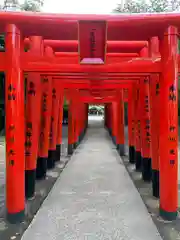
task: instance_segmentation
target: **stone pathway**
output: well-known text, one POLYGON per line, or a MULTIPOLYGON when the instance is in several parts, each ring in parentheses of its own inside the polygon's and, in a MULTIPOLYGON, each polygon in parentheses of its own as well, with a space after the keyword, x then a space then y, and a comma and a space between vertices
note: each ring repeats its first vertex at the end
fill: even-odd
POLYGON ((91 125, 85 138, 81 144, 76 150, 71 159, 55 184, 53 188, 27 230, 23 235, 22 240, 77 240, 102 240, 145 240, 162 240, 138 192, 128 174, 106 131, 101 127, 101 120, 98 124, 91 121, 91 125))

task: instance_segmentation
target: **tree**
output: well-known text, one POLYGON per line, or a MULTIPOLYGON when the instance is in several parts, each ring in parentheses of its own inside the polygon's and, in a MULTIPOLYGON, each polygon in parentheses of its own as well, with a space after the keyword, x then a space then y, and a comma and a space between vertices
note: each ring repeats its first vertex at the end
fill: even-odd
POLYGON ((2 9, 6 11, 17 11, 15 10, 20 9, 20 6, 18 0, 4 0, 4 2, 3 6, 1 6, 2 9))
POLYGON ((25 3, 21 4, 20 5, 18 0, 4 0, 4 5, 3 3, 2 9, 10 11, 9 10, 15 11, 19 10, 26 11, 31 11, 35 12, 40 11, 42 6, 43 6, 44 2, 44 0, 24 0, 24 2, 25 3))
POLYGON ((180 9, 180 1, 178 0, 147 0, 149 1, 143 0, 126 0, 125 4, 118 4, 117 8, 114 11, 114 12, 119 13, 144 13, 161 12, 169 12, 176 11, 180 9))
POLYGON ((21 5, 21 9, 25 11, 39 12, 40 11, 42 6, 43 6, 44 2, 44 0, 25 0, 23 4, 21 5))

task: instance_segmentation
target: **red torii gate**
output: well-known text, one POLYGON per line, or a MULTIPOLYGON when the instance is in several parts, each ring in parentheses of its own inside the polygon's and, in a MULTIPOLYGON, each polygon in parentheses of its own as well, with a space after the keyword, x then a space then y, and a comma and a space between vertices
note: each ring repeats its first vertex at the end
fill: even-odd
MULTIPOLYGON (((111 45, 121 47, 121 51, 122 50, 125 48, 129 47, 132 49, 136 49, 136 51, 140 51, 143 46, 147 46, 147 42, 109 42, 110 47, 111 45)), ((59 45, 63 47, 65 45, 66 47, 66 42, 64 41, 45 40, 44 40, 44 43, 49 44, 49 45, 54 47, 58 47, 59 45)), ((118 60, 120 60, 119 57, 124 57, 137 56, 138 54, 134 55, 131 53, 123 53, 119 54, 115 53, 112 53, 112 56, 114 56, 118 57, 118 60)), ((93 85, 95 84, 91 84, 91 89, 96 88, 103 87, 103 89, 106 85, 106 81, 103 80, 103 85, 101 86, 97 86, 97 80, 95 86, 93 85)), ((62 57, 63 56, 68 56, 67 60, 68 62, 69 57, 71 57, 75 55, 71 53, 71 55, 66 53, 60 53, 62 57)), ((48 45, 48 56, 53 56, 53 52, 52 50, 48 45)), ((72 82, 69 86, 69 88, 76 87, 77 89, 77 80, 75 84, 72 82)), ((37 42, 38 41, 38 37, 36 37, 36 44, 36 45, 40 43, 41 39, 42 38, 39 38, 39 42, 37 42)), ((25 44, 28 44, 29 46, 30 42, 29 39, 25 39, 25 44)), ((112 84, 112 81, 110 82, 111 88, 116 88, 116 86, 112 84)), ((81 77, 77 76, 73 76, 76 77, 78 80, 78 78, 82 78, 82 75, 81 77)), ((76 61, 78 60, 78 56, 76 53, 76 61)), ((64 59, 61 58, 60 60, 64 63, 64 59)), ((69 144, 70 150, 72 144, 69 144)), ((71 44, 73 45, 74 44, 74 40, 71 44)), ((87 79, 84 83, 84 84, 87 83, 87 79)), ((70 46, 69 42, 68 41, 68 46, 70 46)), ((68 151, 71 153, 72 151, 73 150, 68 151)), ((108 88, 109 83, 106 88, 108 88)), ((59 76, 59 78, 61 77, 63 76, 59 76)), ((130 81, 127 82, 130 83, 130 81)), ((121 83, 122 84, 122 80, 121 83)), ((122 85, 120 86, 122 87, 122 85)), ((76 42, 77 44, 77 41, 76 42)), ((62 81, 61 82, 62 84, 62 81)), ((67 88, 67 85, 66 86, 67 88)), ((102 103, 102 100, 101 101, 102 103)))
MULTIPOLYGON (((118 77, 136 75, 141 77, 139 89, 140 96, 136 96, 135 104, 138 110, 138 114, 143 110, 142 126, 145 134, 152 134, 152 140, 155 131, 151 130, 151 124, 148 117, 149 98, 147 94, 149 83, 155 96, 159 94, 157 87, 160 81, 160 106, 165 106, 160 108, 160 117, 158 122, 160 129, 158 136, 160 133, 159 143, 160 147, 159 151, 160 179, 160 215, 168 219, 172 219, 176 218, 177 212, 177 143, 178 139, 177 130, 177 115, 178 61, 177 45, 180 14, 124 15, 113 16, 73 15, 56 15, 17 13, 8 13, 0 12, 0 30, 6 32, 6 52, 0 55, 2 60, 0 64, 0 69, 6 72, 6 112, 7 116, 6 125, 7 149, 7 206, 8 218, 11 222, 23 219, 25 206, 24 195, 24 130, 24 93, 22 72, 40 73, 51 75, 55 73, 69 75, 73 74, 86 73, 91 79, 94 75, 106 75, 108 78, 111 74, 118 77), (77 29, 83 25, 90 25, 88 32, 93 24, 97 24, 99 28, 99 22, 104 26, 108 23, 108 29, 107 40, 140 40, 151 41, 152 37, 158 36, 160 41, 160 50, 161 56, 142 57, 117 63, 103 64, 104 58, 104 47, 99 54, 102 61, 95 61, 96 65, 92 64, 85 65, 75 64, 64 64, 60 61, 51 59, 51 57, 47 57, 35 56, 37 52, 33 52, 31 56, 25 53, 21 54, 22 46, 20 37, 35 36, 41 36, 47 39, 77 40, 77 29), (145 101, 146 109, 142 109, 139 104, 145 101), (141 85, 145 87, 145 91, 142 91, 141 85), (69 29, 65 35, 64 29, 69 29), (158 79, 154 85, 155 77, 158 79), (97 23, 91 23, 95 20, 97 23), (23 24, 27 22, 30 24, 23 24), (7 24, 9 22, 14 24, 7 24)), ((142 154, 146 164, 150 164, 149 157, 149 136, 147 136, 148 140, 144 141, 142 149, 142 154)), ((104 33, 104 27, 102 27, 102 46, 106 41, 104 33)), ((88 120, 85 116, 87 109, 82 105, 82 109, 84 113, 83 120, 88 120)), ((95 44, 93 39, 91 47, 95 49, 95 44)), ((88 47, 85 43, 83 52, 88 47)), ((80 37, 80 44, 84 42, 80 37)), ((139 145, 138 138, 135 145, 139 145)), ((86 126, 82 123, 81 128, 86 126)))

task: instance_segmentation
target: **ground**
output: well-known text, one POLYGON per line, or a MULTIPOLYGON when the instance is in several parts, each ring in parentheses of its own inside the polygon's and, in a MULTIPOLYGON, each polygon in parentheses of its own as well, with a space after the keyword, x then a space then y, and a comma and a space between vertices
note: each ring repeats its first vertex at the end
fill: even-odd
MULTIPOLYGON (((103 138, 98 138, 97 134, 99 127, 96 128, 86 139, 88 142, 89 138, 92 145, 88 148, 88 144, 80 145, 71 159, 65 157, 67 149, 67 127, 63 127, 63 156, 60 163, 59 163, 54 170, 48 173, 48 178, 43 182, 38 182, 36 188, 36 201, 30 202, 32 203, 27 202, 26 210, 28 213, 28 219, 22 224, 16 227, 9 225, 3 220, 3 216, 5 195, 4 187, 5 179, 5 168, 4 153, 5 151, 3 139, 0 139, 0 240, 16 239, 20 239, 24 231, 30 223, 34 215, 46 197, 46 196, 55 182, 60 188, 64 188, 68 187, 68 184, 78 181, 78 176, 75 174, 73 178, 67 176, 73 176, 75 167, 79 166, 82 171, 81 175, 85 178, 85 176, 92 177, 92 172, 88 176, 88 172, 92 170, 90 166, 87 165, 87 162, 92 162, 95 167, 103 165, 103 160, 107 164, 105 160, 107 156, 109 156, 109 160, 112 164, 115 155, 123 169, 123 175, 128 173, 138 190, 149 212, 149 217, 151 216, 161 235, 163 240, 176 240, 180 239, 180 222, 179 217, 176 222, 167 222, 159 218, 158 209, 158 200, 152 197, 151 183, 144 183, 141 179, 141 175, 134 170, 134 166, 128 163, 128 157, 126 156, 121 160, 116 151, 115 146, 110 143, 107 135, 102 134, 103 138), (67 184, 63 184, 62 180, 63 174, 65 174, 68 179, 67 184), (104 139, 107 141, 104 145, 99 145, 104 139), (98 155, 99 162, 97 166, 95 160, 98 155), (84 149, 87 149, 88 154, 83 154, 84 149), (68 170, 69 164, 74 167, 68 170), (64 165, 70 160, 70 161, 64 169, 64 165), (110 151, 114 156, 109 155, 110 151), (128 171, 125 171, 124 165, 128 171), (59 173, 60 175, 60 179, 58 179, 59 173), (94 136, 96 138, 92 140, 94 136), (97 143, 95 140, 97 137, 97 143), (77 166, 72 164, 77 164, 77 166)), ((111 176, 115 176, 116 181, 110 181, 113 185, 109 185, 108 191, 104 191, 105 199, 109 198, 107 192, 111 192, 110 188, 118 190, 116 183, 123 181, 118 174, 111 172, 111 176)), ((117 198, 120 199, 123 194, 124 190, 120 190, 117 194, 117 198)), ((90 120, 101 121, 102 117, 97 116, 90 119, 90 120)), ((84 215, 81 214, 80 221, 82 216, 84 220, 84 215)), ((76 196, 76 201, 78 201, 78 195, 76 196)), ((130 212, 133 209, 129 206, 130 212)), ((103 239, 114 239, 112 238, 102 238, 103 239)), ((127 126, 125 130, 127 136, 127 126)), ((107 224, 111 225, 112 224, 107 221, 107 224)), ((107 216, 112 219, 111 215, 107 216)), ((98 190, 102 190, 101 188, 97 188, 98 190)), ((115 164, 113 169, 116 169, 115 164)), ((75 239, 82 239, 80 238, 72 238, 75 239)), ((179 178, 179 185, 180 183, 180 176, 179 178)), ((59 200, 58 204, 62 202, 59 200)), ((117 205, 116 201, 114 205, 117 205)), ((26 232, 25 236, 28 236, 26 232)), ((93 220, 91 217, 90 215, 90 219, 93 220)), ((88 237, 87 239, 92 239, 88 237)), ((32 239, 34 239, 33 235, 32 239)), ((127 137, 126 141, 127 144, 127 137)), ((180 163, 179 168, 180 170, 180 163)))
POLYGON ((102 239, 121 240, 161 240, 159 233, 148 212, 137 190, 128 174, 124 165, 106 130, 103 127, 101 121, 91 121, 88 131, 84 140, 76 150, 74 154, 59 178, 56 182, 51 192, 43 204, 41 208, 22 238, 22 240, 57 240, 61 240, 77 239, 81 240, 88 239, 98 240, 102 239))

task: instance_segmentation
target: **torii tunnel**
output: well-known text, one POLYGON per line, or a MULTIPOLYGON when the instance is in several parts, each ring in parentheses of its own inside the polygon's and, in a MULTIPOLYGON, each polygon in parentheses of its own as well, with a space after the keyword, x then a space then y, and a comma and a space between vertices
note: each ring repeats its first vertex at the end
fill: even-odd
POLYGON ((34 196, 36 180, 45 178, 47 170, 53 168, 60 159, 62 136, 63 99, 65 95, 69 102, 68 127, 68 154, 72 154, 86 132, 88 117, 88 104, 105 104, 105 126, 108 130, 120 155, 124 155, 125 138, 124 133, 124 101, 128 104, 129 161, 136 166, 136 171, 141 171, 143 181, 152 181, 152 196, 159 198, 159 206, 160 214, 164 219, 172 220, 176 219, 178 206, 178 157, 177 153, 178 141, 178 77, 179 69, 178 36, 180 25, 180 14, 94 15, 67 15, 15 12, 0 12, 0 33, 5 33, 5 52, 0 52, 0 71, 5 72, 6 134, 6 196, 7 218, 12 224, 23 220, 25 215, 25 201, 34 196))

